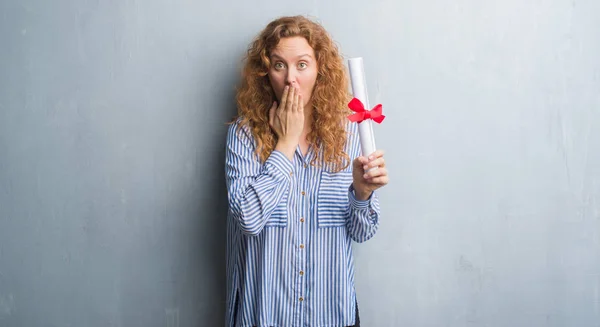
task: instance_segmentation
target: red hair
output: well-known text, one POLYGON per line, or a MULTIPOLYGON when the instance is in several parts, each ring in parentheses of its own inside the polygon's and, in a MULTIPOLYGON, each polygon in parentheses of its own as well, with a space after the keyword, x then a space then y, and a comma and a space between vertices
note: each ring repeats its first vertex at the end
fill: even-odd
POLYGON ((268 112, 275 98, 275 94, 270 84, 267 74, 270 67, 270 53, 277 45, 282 38, 298 36, 304 37, 315 52, 318 72, 312 98, 313 109, 312 114, 313 119, 310 133, 307 136, 308 141, 319 155, 314 157, 311 164, 316 164, 316 158, 322 158, 325 165, 330 165, 335 170, 345 169, 349 164, 349 156, 344 151, 347 138, 344 119, 348 113, 347 104, 350 98, 348 90, 348 82, 343 60, 336 45, 328 33, 321 25, 302 16, 280 17, 269 23, 253 41, 247 50, 242 76, 242 83, 237 91, 236 100, 238 108, 238 117, 243 125, 248 126, 257 143, 256 152, 261 161, 265 161, 276 146, 277 137, 270 127, 268 112))

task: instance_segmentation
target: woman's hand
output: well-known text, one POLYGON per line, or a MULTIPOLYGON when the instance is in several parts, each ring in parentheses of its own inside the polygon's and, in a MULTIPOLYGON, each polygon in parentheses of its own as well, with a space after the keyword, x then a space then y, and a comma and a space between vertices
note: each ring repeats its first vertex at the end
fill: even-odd
POLYGON ((274 102, 269 112, 270 124, 279 139, 275 149, 284 153, 291 161, 300 139, 304 125, 304 110, 302 98, 297 87, 293 86, 286 86, 283 92, 280 105, 278 107, 276 102, 274 102))
POLYGON ((363 156, 356 158, 353 163, 353 184, 355 192, 355 197, 359 200, 366 200, 371 196, 372 192, 388 183, 389 179, 383 156, 384 154, 382 150, 377 150, 367 158, 363 156), (377 166, 378 168, 370 169, 377 166))

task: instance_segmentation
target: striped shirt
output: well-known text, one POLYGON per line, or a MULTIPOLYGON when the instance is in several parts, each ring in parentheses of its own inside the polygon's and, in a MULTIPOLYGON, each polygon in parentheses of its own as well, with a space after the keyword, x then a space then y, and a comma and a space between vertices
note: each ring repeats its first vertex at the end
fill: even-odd
MULTIPOLYGON (((352 165, 341 171, 335 173, 320 166, 309 165, 314 154, 311 150, 304 157, 298 147, 292 161, 279 151, 273 151, 265 162, 261 163, 255 153, 255 140, 247 127, 236 130, 240 123, 238 119, 229 129, 227 134, 225 171, 229 205, 227 224, 227 282, 226 327, 338 327, 354 325, 356 299, 354 283, 354 261, 351 243, 368 241, 376 233, 379 223, 379 202, 375 191, 367 201, 355 199, 352 184, 352 165)), ((346 152, 352 160, 360 155, 360 145, 356 123, 349 123, 346 152)))

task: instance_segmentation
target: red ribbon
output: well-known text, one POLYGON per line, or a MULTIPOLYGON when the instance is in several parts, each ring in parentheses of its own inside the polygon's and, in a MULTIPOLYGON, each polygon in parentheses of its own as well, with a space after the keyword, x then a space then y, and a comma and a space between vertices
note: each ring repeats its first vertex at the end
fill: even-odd
POLYGON ((365 109, 364 105, 358 98, 354 98, 349 102, 348 107, 353 111, 357 113, 348 116, 348 120, 359 123, 367 119, 371 119, 378 123, 381 123, 385 117, 382 113, 382 105, 380 104, 376 105, 372 110, 365 109))

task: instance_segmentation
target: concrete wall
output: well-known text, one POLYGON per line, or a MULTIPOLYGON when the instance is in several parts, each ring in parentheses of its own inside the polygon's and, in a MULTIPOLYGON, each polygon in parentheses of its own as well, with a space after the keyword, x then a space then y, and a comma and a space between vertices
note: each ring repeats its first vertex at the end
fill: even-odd
POLYGON ((363 325, 372 327, 405 326, 600 326, 600 1, 497 1, 273 1, 1 1, 0 8, 0 326, 142 326, 222 326, 224 303, 224 230, 226 203, 223 170, 226 123, 235 112, 233 97, 243 52, 253 36, 271 19, 286 14, 307 14, 319 19, 334 36, 346 57, 364 57, 371 104, 382 103, 387 119, 375 129, 378 148, 385 149, 391 181, 380 193, 383 214, 380 231, 372 241, 356 246, 357 284, 363 325))

